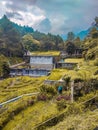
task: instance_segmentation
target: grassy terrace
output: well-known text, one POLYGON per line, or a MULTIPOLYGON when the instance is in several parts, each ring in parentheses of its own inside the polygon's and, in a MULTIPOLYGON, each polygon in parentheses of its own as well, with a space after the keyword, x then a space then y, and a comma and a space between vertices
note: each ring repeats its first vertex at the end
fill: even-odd
MULTIPOLYGON (((95 77, 97 77, 98 75, 95 76, 94 73, 98 71, 98 66, 94 66, 94 61, 84 62, 83 59, 80 59, 81 63, 77 63, 79 64, 79 68, 75 68, 74 70, 62 69, 54 69, 48 77, 49 80, 59 80, 65 75, 70 76, 73 81, 75 78, 81 78, 85 80, 86 79, 88 79, 93 76, 95 77)), ((73 59, 74 62, 76 59, 73 59)))
POLYGON ((21 129, 26 130, 31 130, 31 128, 38 124, 39 123, 40 123, 46 120, 54 115, 58 114, 58 111, 55 103, 47 102, 39 102, 37 103, 32 106, 28 107, 21 112, 15 116, 14 115, 14 119, 9 121, 8 123, 3 130, 8 130, 8 129, 12 130, 12 129, 16 130, 19 129, 23 130, 21 129))
POLYGON ((40 56, 40 55, 45 56, 59 56, 60 54, 60 52, 58 51, 48 51, 44 52, 36 51, 34 52, 32 52, 31 55, 35 55, 40 56))
MULTIPOLYGON (((0 128, 2 128, 2 130, 31 130, 34 126, 47 120, 52 117, 56 116, 57 115, 64 110, 65 112, 65 108, 61 110, 58 110, 57 101, 55 100, 58 95, 59 94, 56 94, 53 99, 42 101, 38 100, 38 98, 36 95, 24 96, 18 100, 14 102, 5 105, 1 108, 0 109, 0 128), (34 101, 31 105, 29 101, 34 101)), ((79 61, 79 68, 75 68, 74 70, 60 69, 54 69, 48 77, 47 76, 34 78, 34 77, 23 76, 11 78, 6 79, 2 81, 0 81, 0 103, 8 100, 21 95, 29 93, 38 92, 40 91, 40 87, 45 79, 53 80, 57 80, 61 79, 64 75, 69 77, 70 75, 71 79, 79 78, 79 77, 83 79, 88 81, 93 76, 97 76, 98 78, 98 74, 94 75, 94 73, 98 71, 98 66, 94 66, 94 61, 84 62, 84 60, 81 64, 79 61)), ((84 113, 84 112, 77 111, 81 109, 77 107, 77 104, 85 101, 94 96, 95 96, 95 92, 91 92, 89 95, 85 95, 82 97, 78 99, 76 106, 69 106, 73 109, 68 109, 68 114, 70 115, 65 116, 63 121, 58 123, 56 126, 46 129, 53 130, 69 130, 67 129, 73 130, 71 129, 80 130, 91 130, 95 128, 98 123, 98 116, 98 111, 92 112, 88 111, 84 113), (73 110, 75 110, 75 113, 73 113, 73 110)), ((62 94, 69 94, 69 91, 66 92, 62 94)), ((61 105, 64 105, 61 101, 61 105)), ((54 85, 53 88, 55 88, 54 85)), ((65 103, 67 103, 66 100, 65 103)))
POLYGON ((73 115, 75 114, 68 116, 68 117, 64 119, 65 120, 61 122, 55 126, 51 128, 47 129, 48 130, 93 130, 97 127, 95 126, 98 126, 98 111, 94 111, 96 112, 86 112, 85 114, 81 113, 83 114, 77 114, 73 115))
POLYGON ((63 60, 67 63, 70 63, 68 62, 73 63, 81 63, 85 60, 82 58, 70 58, 63 60))
POLYGON ((1 82, 0 83, 0 103, 15 97, 19 96, 23 94, 29 93, 38 92, 41 84, 42 84, 46 77, 44 77, 34 78, 25 76, 23 77, 9 78, 4 80, 1 82))
MULTIPOLYGON (((30 96, 24 96, 18 100, 9 104, 4 105, 0 110, 0 127, 3 126, 3 130, 9 130, 7 129, 13 130, 11 129, 18 130, 16 129, 32 130, 30 129, 39 123, 40 123, 57 114, 58 114, 58 111, 55 103, 50 102, 52 101, 47 101, 45 102, 41 101, 37 102, 36 96, 32 95, 30 96), (29 105, 28 101, 32 101, 33 99, 34 103, 34 104, 29 105), (6 126, 3 125, 6 124, 6 126)), ((23 77, 10 78, 6 79, 5 80, 0 82, 0 103, 13 98, 19 95, 20 95, 28 93, 39 92, 40 86, 42 84, 46 77, 45 76, 43 77, 35 78, 25 76, 23 77)))
POLYGON ((59 80, 69 71, 66 69, 54 69, 48 78, 50 80, 59 80))

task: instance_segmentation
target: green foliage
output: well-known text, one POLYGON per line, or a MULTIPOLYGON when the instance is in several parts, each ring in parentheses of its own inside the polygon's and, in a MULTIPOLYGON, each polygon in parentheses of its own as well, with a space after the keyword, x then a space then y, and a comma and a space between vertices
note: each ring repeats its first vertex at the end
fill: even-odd
POLYGON ((94 65, 97 66, 98 66, 98 58, 94 61, 94 65))
POLYGON ((90 32, 91 37, 94 38, 98 38, 98 29, 97 31, 96 27, 93 27, 91 31, 90 32))
MULTIPOLYGON (((23 110, 18 113, 19 114, 14 115, 14 119, 13 117, 14 120, 9 120, 8 124, 4 127, 5 130, 9 129, 13 129, 14 128, 16 130, 18 129, 16 128, 21 129, 26 129, 30 130, 31 128, 35 127, 35 125, 39 124, 46 120, 47 120, 53 116, 57 114, 58 114, 58 112, 55 104, 51 104, 50 102, 38 102, 33 105, 27 107, 23 110)), ((26 103, 27 98, 26 100, 25 98, 25 102, 23 98, 24 103, 26 103)), ((21 105, 18 101, 18 105, 20 105, 21 107, 21 105)), ((16 104, 16 108, 17 107, 17 103, 13 103, 15 104, 14 105, 16 104)))
POLYGON ((56 102, 57 104, 57 108, 59 111, 64 110, 67 106, 67 104, 65 100, 63 99, 61 100, 56 102))
POLYGON ((33 34, 33 38, 37 40, 41 43, 40 48, 40 49, 44 51, 53 50, 59 50, 63 49, 63 43, 64 43, 62 39, 59 35, 55 36, 57 35, 53 35, 49 33, 47 34, 41 33, 37 31, 36 30, 33 34))
MULTIPOLYGON (((2 77, 3 76, 5 72, 4 72, 6 68, 3 66, 8 65, 6 66, 8 70, 8 74, 9 72, 9 66, 15 64, 19 63, 23 61, 22 58, 14 57, 5 57, 4 55, 0 55, 0 77, 2 77)), ((7 72, 7 71, 6 70, 6 72, 7 72)))
POLYGON ((2 71, 3 74, 3 77, 6 78, 9 76, 10 70, 8 63, 4 62, 2 66, 3 73, 2 71))
POLYGON ((43 81, 45 77, 35 78, 33 78, 25 76, 24 77, 8 78, 4 80, 1 82, 0 83, 0 91, 1 89, 0 94, 0 102, 3 102, 13 98, 21 95, 24 94, 35 92, 38 92, 40 88, 40 85, 43 81))
POLYGON ((50 80, 59 80, 63 77, 65 73, 67 73, 68 70, 66 69, 54 69, 48 78, 50 80))
POLYGON ((33 39, 32 35, 28 34, 26 35, 24 35, 22 39, 22 42, 25 49, 30 51, 33 52, 31 51, 35 51, 39 50, 40 44, 40 42, 34 39, 33 39))
POLYGON ((67 42, 66 47, 66 52, 70 55, 74 54, 76 47, 74 44, 75 43, 69 42, 67 42))
POLYGON ((82 58, 69 58, 65 59, 66 64, 67 62, 70 63, 68 62, 73 63, 81 63, 79 64, 83 63, 84 59, 82 58))
POLYGON ((55 126, 47 129, 48 130, 93 130, 97 127, 98 121, 98 116, 95 115, 98 115, 98 112, 96 111, 94 112, 89 112, 82 114, 84 113, 78 114, 73 115, 75 114, 71 114, 71 115, 66 117, 63 121, 59 123, 55 126))
POLYGON ((64 79, 66 83, 66 85, 68 85, 71 79, 71 77, 67 76, 69 77, 64 77, 64 79))
POLYGON ((69 41, 73 41, 75 37, 74 33, 72 32, 68 32, 67 37, 68 42, 69 41))
POLYGON ((81 48, 83 44, 79 37, 77 37, 74 39, 74 43, 76 47, 81 48))
POLYGON ((22 44, 21 44, 20 40, 20 36, 19 32, 15 29, 12 22, 10 22, 10 20, 4 15, 5 16, 1 19, 0 20, 0 25, 1 33, 0 37, 1 41, 0 49, 0 53, 10 57, 13 56, 22 56, 23 54, 22 44))
POLYGON ((90 37, 85 40, 84 42, 84 46, 85 52, 84 50, 84 55, 83 55, 86 60, 96 59, 98 56, 98 30, 96 28, 92 28, 92 30, 90 32, 90 37))
POLYGON ((55 88, 55 86, 47 85, 42 85, 40 88, 41 92, 47 93, 48 94, 55 95, 57 92, 55 88))

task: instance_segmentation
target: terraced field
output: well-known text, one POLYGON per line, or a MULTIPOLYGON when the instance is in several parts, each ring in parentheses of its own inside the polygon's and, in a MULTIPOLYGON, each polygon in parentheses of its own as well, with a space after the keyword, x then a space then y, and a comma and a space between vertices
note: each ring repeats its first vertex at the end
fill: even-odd
POLYGON ((37 101, 37 96, 32 94, 30 95, 28 94, 33 93, 37 93, 40 91, 40 87, 43 83, 46 77, 41 77, 37 78, 27 77, 23 76, 25 77, 18 77, 6 79, 0 82, 0 101, 1 103, 5 101, 9 100, 15 97, 22 95, 23 96, 16 101, 3 105, 0 109, 0 129, 7 130, 15 130, 20 129, 27 130, 27 129, 29 130, 39 123, 40 123, 58 113, 58 111, 55 103, 53 103, 50 101, 42 102, 44 101, 37 101))
POLYGON ((88 112, 84 114, 79 114, 75 115, 77 114, 73 115, 75 114, 68 116, 68 117, 64 119, 65 120, 61 122, 55 126, 51 128, 50 128, 46 130, 95 130, 93 129, 98 128, 98 110, 93 112, 88 112))
MULTIPOLYGON (((69 76, 71 77, 71 81, 73 79, 81 78, 86 82, 88 82, 87 87, 89 87, 89 79, 93 77, 94 79, 98 78, 98 74, 96 73, 98 69, 98 66, 94 66, 92 62, 92 64, 90 64, 87 62, 82 62, 82 64, 78 67, 80 68, 76 68, 73 70, 61 69, 57 69, 53 70, 49 76, 47 78, 46 76, 37 78, 24 76, 18 77, 10 78, 0 81, 0 103, 5 102, 9 100, 17 97, 20 96, 20 98, 16 101, 8 103, 0 107, 0 130, 31 130, 36 126, 58 115, 64 110, 65 111, 66 110, 64 105, 65 102, 66 106, 67 109, 70 105, 71 107, 70 100, 69 103, 66 101, 60 102, 56 100, 58 96, 56 88, 55 87, 55 91, 54 90, 54 86, 44 86, 47 90, 48 96, 50 96, 48 92, 49 92, 53 93, 54 98, 52 97, 51 99, 45 100, 44 98, 44 101, 38 99, 39 94, 38 93, 39 91, 42 96, 45 92, 42 93, 41 88, 45 79, 52 80, 58 80, 62 78, 62 77, 65 78, 69 76), (59 111, 58 106, 62 108, 64 109, 60 110, 59 111), (56 90, 56 95, 52 92, 55 92, 56 90), (89 68, 88 65, 89 64, 89 68)), ((54 129, 61 130, 75 129, 78 130, 90 130, 94 129, 97 125, 98 121, 98 119, 96 116, 98 113, 97 111, 92 112, 88 110, 87 110, 84 115, 84 112, 79 112, 77 110, 81 109, 78 107, 75 107, 75 112, 77 112, 78 113, 73 113, 73 111, 71 111, 70 112, 70 107, 69 108, 68 112, 68 116, 66 118, 66 114, 62 122, 57 122, 59 123, 55 126, 50 128, 46 127, 47 130, 56 130, 54 129), (85 127, 82 127, 85 123, 84 119, 85 120, 87 121, 85 127), (91 122, 89 126, 89 124, 90 120, 91 122), (94 123, 92 123, 93 121, 94 119, 94 123)), ((79 102, 84 102, 95 96, 96 93, 98 96, 98 92, 92 91, 94 92, 91 92, 87 95, 84 94, 81 98, 78 98, 77 103, 79 107, 79 102)), ((70 90, 68 91, 62 91, 65 96, 69 94, 70 90)), ((74 110, 74 106, 72 106, 71 109, 72 110, 74 110)))
POLYGON ((9 78, 4 80, 0 82, 0 102, 3 102, 15 97, 20 96, 20 95, 34 92, 38 92, 39 90, 40 85, 41 85, 46 77, 36 78, 29 77, 23 76, 25 77, 21 77, 9 78))
MULTIPOLYGON (((37 103, 36 103, 32 106, 25 107, 25 109, 24 109, 17 114, 15 115, 14 116, 3 129, 4 130, 9 130, 7 129, 14 130, 20 129, 23 130, 30 130, 36 125, 42 122, 55 115, 58 114, 58 111, 56 107, 56 104, 49 102, 39 102, 37 103)), ((17 106, 17 103, 13 103, 15 104, 11 104, 12 107, 14 105, 17 106)), ((22 99, 21 103, 23 102, 24 105, 24 99, 22 99)), ((20 100, 18 103, 19 106, 20 102, 19 104, 20 100)))

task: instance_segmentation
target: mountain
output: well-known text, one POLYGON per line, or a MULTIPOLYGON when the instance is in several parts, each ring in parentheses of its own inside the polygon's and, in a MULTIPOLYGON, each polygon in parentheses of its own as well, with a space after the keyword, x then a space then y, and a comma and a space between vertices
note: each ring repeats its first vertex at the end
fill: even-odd
POLYGON ((15 28, 20 33, 20 35, 22 35, 22 36, 28 33, 33 33, 34 32, 34 29, 32 27, 29 27, 29 26, 22 26, 10 21, 11 21, 7 18, 7 16, 5 15, 0 19, 0 25, 2 25, 4 27, 4 24, 6 24, 8 26, 8 24, 11 24, 13 26, 13 28, 15 28), (7 24, 7 23, 9 23, 7 24))
POLYGON ((15 28, 21 35, 22 36, 23 36, 29 33, 33 33, 34 31, 35 30, 31 27, 27 26, 21 26, 15 23, 11 23, 13 24, 13 28, 14 26, 15 28))
POLYGON ((88 29, 89 30, 82 31, 77 34, 76 33, 76 37, 80 37, 81 41, 82 40, 86 37, 87 37, 88 33, 89 35, 90 30, 88 29))
POLYGON ((49 33, 48 34, 42 33, 38 31, 33 31, 35 30, 31 27, 27 26, 22 26, 10 21, 5 14, 0 20, 0 53, 5 55, 6 56, 10 57, 15 56, 23 56, 24 50, 35 51, 41 50, 45 51, 50 50, 60 50, 58 49, 62 50, 63 48, 63 39, 58 35, 53 35, 49 33))
MULTIPOLYGON (((75 37, 80 37, 81 41, 82 40, 87 37, 91 30, 91 29, 95 26, 91 27, 89 29, 82 31, 75 35, 75 37)), ((67 40, 67 36, 63 34, 61 35, 60 36, 64 39, 62 40, 67 40)), ((97 27, 95 27, 95 28, 96 28, 97 27)), ((98 28, 97 29, 98 31, 98 28)))
MULTIPOLYGON (((90 29, 88 29, 83 31, 82 31, 76 34, 75 37, 80 37, 81 41, 82 40, 86 37, 87 37, 88 33, 89 35, 90 29)), ((62 40, 67 40, 67 35, 62 34, 61 37, 64 39, 62 40)))
POLYGON ((20 41, 21 41, 21 36, 19 35, 21 35, 17 29, 15 28, 13 23, 8 19, 6 15, 4 15, 0 20, 0 53, 5 55, 6 56, 10 57, 13 56, 22 56, 23 54, 23 50, 22 52, 23 48, 22 50, 22 45, 20 41))

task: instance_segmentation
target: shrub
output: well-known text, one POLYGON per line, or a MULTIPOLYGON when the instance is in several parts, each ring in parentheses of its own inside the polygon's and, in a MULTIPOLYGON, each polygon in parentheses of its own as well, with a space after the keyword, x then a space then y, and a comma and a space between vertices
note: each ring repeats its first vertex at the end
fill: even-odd
POLYGON ((98 58, 94 61, 94 65, 97 66, 98 66, 98 58))
POLYGON ((67 112, 68 114, 72 113, 73 114, 77 114, 82 113, 84 109, 84 105, 83 104, 81 105, 74 102, 74 103, 68 106, 67 112))
POLYGON ((28 102, 27 100, 27 105, 31 105, 30 106, 34 104, 34 101, 33 100, 29 100, 28 102))
POLYGON ((37 96, 37 100, 40 101, 46 101, 47 100, 47 96, 45 94, 41 94, 37 96))
POLYGON ((49 93, 48 95, 47 93, 47 99, 50 100, 53 98, 53 95, 49 93))
POLYGON ((42 93, 45 92, 45 93, 49 93, 53 95, 57 94, 57 92, 55 88, 53 87, 55 86, 46 85, 42 85, 40 89, 42 93))
POLYGON ((59 101, 57 101, 57 107, 59 111, 65 109, 67 106, 67 104, 65 100, 63 99, 59 101))
POLYGON ((62 99, 66 100, 70 100, 70 95, 62 95, 60 96, 59 96, 55 99, 58 101, 62 100, 62 99))

